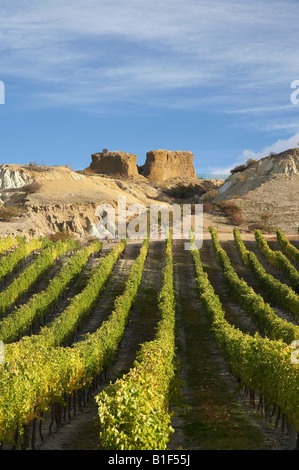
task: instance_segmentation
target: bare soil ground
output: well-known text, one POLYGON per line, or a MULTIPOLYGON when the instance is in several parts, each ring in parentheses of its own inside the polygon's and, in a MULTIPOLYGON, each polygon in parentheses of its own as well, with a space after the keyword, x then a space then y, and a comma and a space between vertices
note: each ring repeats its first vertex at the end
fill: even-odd
POLYGON ((264 183, 253 190, 248 191, 247 193, 240 196, 236 192, 231 201, 241 207, 248 226, 257 222, 274 227, 278 226, 284 231, 288 233, 296 234, 299 224, 299 174, 291 176, 278 175, 265 181, 264 183))

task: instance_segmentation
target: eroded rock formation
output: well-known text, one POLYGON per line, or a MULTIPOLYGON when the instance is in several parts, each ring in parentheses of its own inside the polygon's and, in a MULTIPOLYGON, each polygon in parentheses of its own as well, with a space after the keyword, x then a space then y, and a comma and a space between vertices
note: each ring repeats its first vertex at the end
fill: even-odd
POLYGON ((276 154, 272 154, 264 158, 249 165, 245 170, 235 172, 229 176, 218 190, 218 194, 216 199, 227 199, 233 196, 240 196, 253 190, 276 176, 280 176, 291 177, 295 175, 299 175, 299 148, 295 148, 276 154))
POLYGON ((95 173, 114 177, 125 178, 138 177, 139 175, 137 165, 137 159, 136 155, 124 152, 118 151, 112 152, 104 151, 100 153, 96 153, 92 155, 92 161, 89 168, 95 173))
POLYGON ((25 185, 33 182, 33 180, 30 176, 24 169, 20 168, 15 169, 13 165, 8 165, 4 164, 0 166, 0 190, 5 190, 10 189, 19 188, 25 185))
POLYGON ((186 177, 196 177, 196 173, 193 164, 194 155, 188 151, 174 151, 162 150, 154 150, 147 152, 146 161, 142 168, 142 174, 150 180, 154 182, 161 182, 172 178, 185 176, 186 177))

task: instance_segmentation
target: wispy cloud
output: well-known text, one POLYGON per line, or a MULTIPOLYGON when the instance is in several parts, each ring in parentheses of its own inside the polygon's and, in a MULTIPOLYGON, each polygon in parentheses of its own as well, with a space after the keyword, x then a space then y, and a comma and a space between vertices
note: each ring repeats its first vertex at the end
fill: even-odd
POLYGON ((244 108, 240 108, 228 110, 227 109, 226 114, 267 114, 272 112, 283 111, 291 110, 292 112, 294 109, 294 105, 292 104, 287 104, 289 105, 284 105, 264 106, 244 108))
POLYGON ((280 139, 276 141, 272 144, 265 147, 260 151, 256 152, 248 149, 244 150, 242 154, 238 157, 232 165, 224 167, 210 167, 209 173, 214 174, 230 174, 230 170, 236 166, 244 163, 251 158, 255 160, 260 160, 260 159, 268 156, 272 153, 276 153, 278 154, 292 148, 297 148, 299 145, 299 132, 286 139, 280 139))
POLYGON ((285 122, 275 122, 268 124, 266 123, 261 127, 263 130, 277 132, 277 131, 281 131, 289 133, 294 133, 294 131, 298 131, 299 129, 299 115, 296 120, 288 120, 285 122))
POLYGON ((176 101, 178 107, 216 106, 215 94, 222 110, 232 113, 255 113, 279 111, 289 108, 281 93, 296 76, 299 66, 297 47, 299 37, 297 21, 299 6, 292 1, 270 3, 264 0, 241 3, 235 0, 213 1, 177 0, 153 1, 141 0, 75 0, 71 2, 64 0, 53 0, 47 3, 34 0, 2 0, 0 8, 0 28, 1 74, 8 79, 28 80, 28 89, 32 85, 30 95, 41 97, 40 106, 86 104, 102 102, 117 103, 129 98, 144 102, 148 106, 164 102, 172 108, 173 100, 163 100, 163 94, 178 90, 176 101), (184 91, 190 88, 196 89, 199 99, 189 100, 184 91), (264 101, 257 106, 251 106, 255 98, 264 101), (281 27, 281 23, 288 24, 288 31, 281 27))
POLYGON ((297 133, 286 139, 280 139, 268 146, 267 146, 259 152, 254 152, 250 150, 245 150, 240 158, 240 161, 243 162, 250 158, 259 159, 270 155, 270 153, 280 153, 291 148, 297 148, 299 144, 299 131, 297 133))

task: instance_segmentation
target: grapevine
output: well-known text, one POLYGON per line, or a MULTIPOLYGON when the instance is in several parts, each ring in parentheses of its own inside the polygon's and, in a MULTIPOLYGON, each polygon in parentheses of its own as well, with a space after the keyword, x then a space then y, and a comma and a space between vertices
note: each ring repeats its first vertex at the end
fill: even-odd
POLYGON ((273 339, 281 339, 289 344, 294 340, 299 338, 299 327, 289 322, 278 317, 269 304, 265 303, 263 297, 255 292, 244 280, 239 278, 236 272, 231 265, 228 255, 220 245, 216 230, 212 227, 208 227, 210 231, 217 257, 222 267, 224 275, 230 289, 230 291, 236 301, 241 304, 244 309, 258 326, 261 332, 273 339))
POLYGON ((292 244, 290 242, 286 237, 282 231, 281 229, 277 228, 276 231, 277 238, 282 248, 286 253, 289 256, 293 259, 297 267, 299 267, 299 250, 292 244))
POLYGON ((162 288, 159 295, 158 306, 160 313, 160 318, 154 340, 143 344, 137 356, 134 366, 128 373, 114 383, 109 385, 101 394, 96 397, 101 430, 100 435, 101 441, 106 449, 127 450, 165 450, 171 434, 173 430, 171 426, 171 416, 168 409, 169 405, 168 400, 170 383, 174 375, 174 359, 175 343, 174 339, 175 301, 173 283, 173 267, 171 247, 171 237, 167 241, 163 274, 162 288))
MULTIPOLYGON (((15 442, 16 428, 21 436, 27 425, 43 413, 48 411, 53 403, 59 403, 64 406, 66 398, 78 390, 89 388, 97 377, 115 358, 119 342, 122 338, 129 314, 139 286, 148 249, 148 240, 145 240, 138 256, 131 268, 124 292, 115 299, 114 310, 108 318, 95 333, 87 335, 85 340, 77 343, 72 347, 51 347, 44 341, 40 341, 38 337, 23 337, 21 341, 6 345, 6 359, 0 370, 0 387, 3 392, 0 396, 0 441, 15 442)), ((119 249, 123 248, 125 242, 121 242, 119 249)))
POLYGON ((50 280, 48 287, 43 291, 33 295, 27 303, 17 308, 0 323, 0 339, 5 343, 16 341, 21 335, 25 333, 32 324, 42 319, 52 306, 56 304, 59 298, 67 287, 81 271, 91 253, 99 250, 101 246, 101 242, 95 242, 86 247, 82 248, 79 252, 72 256, 54 279, 50 280))
POLYGON ((299 295, 294 292, 292 288, 276 279, 267 272, 258 260, 255 254, 247 249, 241 238, 239 231, 235 227, 234 232, 234 236, 235 242, 241 257, 245 263, 253 273, 257 281, 271 299, 272 301, 285 308, 296 317, 299 318, 299 295))
POLYGON ((292 287, 296 293, 299 293, 299 274, 297 270, 283 254, 279 251, 275 251, 270 249, 268 242, 262 234, 260 230, 254 230, 255 238, 260 248, 268 261, 272 264, 280 269, 289 280, 292 287))
POLYGON ((219 348, 230 366, 232 372, 238 379, 242 383, 254 393, 257 392, 272 404, 278 406, 282 412, 288 417, 289 422, 293 424, 298 432, 299 428, 299 406, 298 398, 299 380, 298 367, 291 362, 292 348, 280 340, 272 340, 268 338, 263 338, 257 334, 253 337, 240 331, 225 320, 225 314, 218 296, 216 295, 207 275, 204 271, 198 250, 192 250, 191 254, 193 259, 196 283, 198 294, 203 302, 219 348))
POLYGON ((11 284, 6 289, 0 293, 0 316, 4 315, 8 308, 11 308, 20 298, 34 283, 37 279, 40 276, 52 265, 56 258, 72 248, 78 246, 73 242, 69 241, 63 242, 58 242, 42 251, 30 266, 25 269, 19 276, 15 277, 11 284))

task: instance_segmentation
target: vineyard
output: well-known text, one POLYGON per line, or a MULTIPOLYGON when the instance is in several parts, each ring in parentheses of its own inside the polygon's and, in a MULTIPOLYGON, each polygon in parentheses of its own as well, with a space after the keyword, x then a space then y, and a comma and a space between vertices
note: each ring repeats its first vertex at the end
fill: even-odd
POLYGON ((259 230, 255 230, 253 239, 245 242, 236 228, 230 241, 221 242, 216 229, 209 227, 210 238, 205 240, 202 249, 184 250, 184 241, 175 239, 134 241, 119 240, 110 243, 93 241, 82 246, 71 240, 53 242, 46 238, 30 240, 6 238, 0 240, 0 340, 4 345, 4 359, 0 365, 0 443, 3 450, 32 450, 53 448, 51 438, 69 427, 73 436, 68 434, 66 448, 71 448, 76 435, 76 418, 91 409, 93 423, 90 440, 84 436, 84 448, 105 450, 226 449, 298 449, 299 415, 299 372, 296 346, 299 342, 299 241, 290 241, 280 229, 268 241, 259 230))

